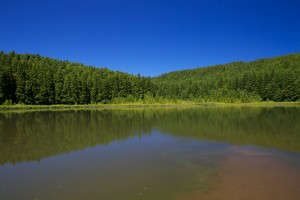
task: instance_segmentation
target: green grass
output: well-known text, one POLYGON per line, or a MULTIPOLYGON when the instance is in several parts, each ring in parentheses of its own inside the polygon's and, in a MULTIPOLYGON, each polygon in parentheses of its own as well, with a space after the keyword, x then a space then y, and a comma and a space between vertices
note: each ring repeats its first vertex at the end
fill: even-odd
POLYGON ((247 106, 254 107, 296 107, 300 106, 300 102, 264 102, 242 103, 230 103, 214 102, 198 103, 190 101, 177 101, 179 102, 161 103, 151 103, 149 104, 140 102, 130 103, 106 104, 98 104, 76 105, 24 105, 20 104, 12 105, 0 105, 0 111, 26 111, 35 110, 39 111, 44 110, 75 110, 98 109, 107 109, 130 108, 149 108, 180 107, 243 107, 247 106))
POLYGON ((175 107, 194 106, 198 106, 194 103, 170 103, 162 104, 156 103, 150 104, 130 103, 122 104, 98 104, 78 105, 0 105, 0 111, 27 110, 72 110, 93 109, 105 109, 126 108, 143 108, 162 107, 175 107))

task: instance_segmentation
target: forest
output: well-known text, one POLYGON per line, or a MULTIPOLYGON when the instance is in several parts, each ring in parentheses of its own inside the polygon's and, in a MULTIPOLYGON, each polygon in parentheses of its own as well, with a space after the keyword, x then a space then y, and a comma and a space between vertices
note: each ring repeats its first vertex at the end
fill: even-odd
POLYGON ((73 63, 66 61, 61 61, 37 55, 24 54, 22 55, 11 51, 8 55, 1 51, 0 56, 0 103, 14 103, 37 105, 66 104, 79 104, 102 103, 107 103, 115 101, 119 99, 124 99, 129 102, 133 102, 139 99, 144 99, 146 95, 154 94, 154 85, 149 77, 136 76, 120 72, 115 72, 106 68, 99 68, 87 66, 77 63, 73 63))
POLYGON ((270 101, 281 102, 300 101, 300 54, 294 54, 266 59, 261 59, 250 62, 235 62, 227 64, 171 72, 155 77, 147 77, 138 75, 134 75, 123 72, 113 71, 109 69, 83 65, 83 64, 59 60, 32 54, 18 54, 13 51, 9 53, 0 51, 0 105, 20 104, 39 105, 68 104, 95 104, 99 103, 103 104, 116 103, 160 103, 184 101, 195 102, 253 102, 270 101))
POLYGON ((198 100, 204 102, 249 102, 272 101, 278 102, 293 101, 300 101, 300 54, 292 54, 290 55, 283 56, 267 59, 262 59, 250 62, 235 62, 227 64, 189 70, 176 71, 162 75, 153 79, 158 89, 157 95, 169 98, 198 100))

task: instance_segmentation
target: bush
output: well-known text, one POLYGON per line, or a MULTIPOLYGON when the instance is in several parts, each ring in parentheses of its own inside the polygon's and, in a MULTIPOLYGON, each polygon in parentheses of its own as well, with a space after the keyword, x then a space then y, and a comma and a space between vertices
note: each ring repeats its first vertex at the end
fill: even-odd
POLYGON ((13 105, 13 103, 11 99, 7 100, 2 104, 5 105, 13 105))

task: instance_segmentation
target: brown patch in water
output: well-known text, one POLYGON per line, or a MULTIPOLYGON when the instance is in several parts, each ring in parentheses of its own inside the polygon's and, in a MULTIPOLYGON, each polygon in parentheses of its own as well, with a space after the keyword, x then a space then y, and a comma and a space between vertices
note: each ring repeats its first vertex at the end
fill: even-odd
POLYGON ((277 158, 271 154, 263 153, 256 150, 251 150, 241 147, 237 148, 235 147, 232 154, 224 160, 222 161, 220 174, 218 175, 215 185, 205 191, 195 191, 185 195, 180 198, 182 200, 198 200, 202 199, 207 200, 300 200, 300 169, 289 165, 289 164, 277 158))

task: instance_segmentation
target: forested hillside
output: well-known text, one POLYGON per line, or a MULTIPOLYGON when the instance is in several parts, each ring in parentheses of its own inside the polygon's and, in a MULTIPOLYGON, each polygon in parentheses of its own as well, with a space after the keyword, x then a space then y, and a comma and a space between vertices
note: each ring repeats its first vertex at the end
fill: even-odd
POLYGON ((235 62, 230 64, 172 72, 154 78, 137 76, 121 72, 117 72, 104 68, 99 68, 87 66, 77 63, 57 60, 37 55, 27 54, 16 54, 15 52, 5 53, 1 50, 0 55, 0 104, 31 104, 35 105, 64 104, 116 103, 131 102, 142 102, 147 103, 183 100, 198 102, 242 102, 265 101, 300 101, 300 54, 296 54, 268 59, 263 59, 247 63, 245 62, 235 62))
POLYGON ((101 103, 107 103, 113 100, 124 99, 131 102, 144 98, 145 95, 152 96, 154 87, 149 77, 136 76, 125 73, 112 71, 106 68, 102 68, 88 67, 81 64, 65 61, 61 61, 37 55, 23 54, 17 54, 13 52, 6 54, 2 51, 0 54, 0 105, 4 103, 10 104, 11 103, 40 104, 78 104, 101 103))
POLYGON ((179 99, 185 99, 203 101, 239 102, 264 101, 270 100, 273 101, 297 101, 300 97, 300 53, 268 59, 262 59, 248 63, 244 62, 236 62, 228 64, 196 69, 179 71, 164 74, 154 79, 154 82, 158 87, 157 95, 168 98, 179 99))

